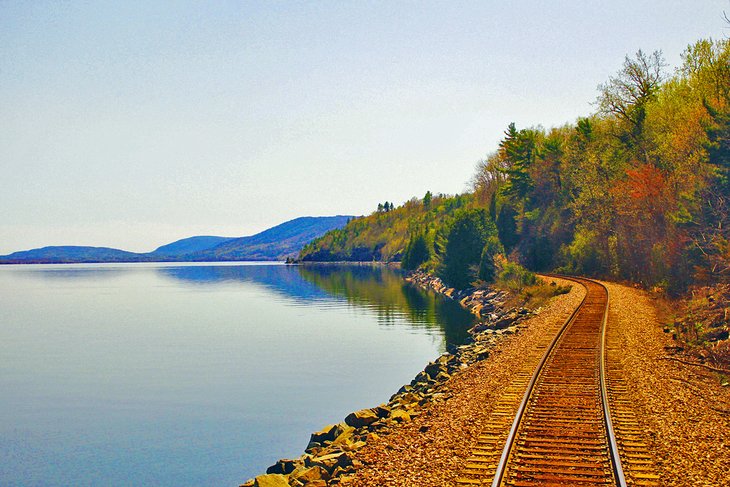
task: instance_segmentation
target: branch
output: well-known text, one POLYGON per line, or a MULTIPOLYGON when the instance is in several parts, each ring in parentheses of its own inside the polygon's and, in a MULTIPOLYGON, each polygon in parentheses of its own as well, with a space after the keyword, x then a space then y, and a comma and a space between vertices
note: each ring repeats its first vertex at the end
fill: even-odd
POLYGON ((666 360, 671 360, 679 362, 688 365, 701 367, 712 371, 726 374, 730 374, 730 370, 725 369, 717 368, 700 363, 687 361, 673 357, 666 356, 660 358, 666 360))

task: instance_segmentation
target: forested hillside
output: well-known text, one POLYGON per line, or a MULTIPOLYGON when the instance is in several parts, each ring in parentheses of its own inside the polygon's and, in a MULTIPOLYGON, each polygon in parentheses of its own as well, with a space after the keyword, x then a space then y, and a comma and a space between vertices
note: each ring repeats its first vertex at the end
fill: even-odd
POLYGON ((682 65, 670 72, 660 52, 629 55, 616 74, 599 87, 595 112, 572 124, 548 129, 508 125, 498 149, 479 162, 469 195, 414 199, 395 209, 388 203, 372 215, 351 221, 344 229, 331 232, 304 248, 301 260, 402 260, 405 267, 427 266, 454 283, 488 278, 504 256, 533 270, 549 270, 622 279, 676 291, 692 283, 728 281, 730 277, 730 235, 728 231, 730 195, 730 41, 700 40, 682 54, 682 65), (450 274, 449 262, 457 260, 464 276, 450 274))

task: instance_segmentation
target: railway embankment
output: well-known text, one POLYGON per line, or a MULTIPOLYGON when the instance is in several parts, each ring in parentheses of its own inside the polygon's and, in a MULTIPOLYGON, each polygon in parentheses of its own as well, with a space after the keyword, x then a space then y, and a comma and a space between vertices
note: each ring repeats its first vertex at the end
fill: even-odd
MULTIPOLYGON (((515 398, 514 384, 522 381, 546 342, 552 338, 583 299, 585 288, 574 285, 569 293, 554 297, 537 313, 506 309, 507 294, 489 292, 461 293, 428 276, 415 275, 415 283, 456 299, 485 321, 472 329, 473 343, 449 351, 428 365, 411 383, 401 388, 387 403, 350 414, 341 423, 328 426, 312 434, 306 452, 298 459, 280 461, 269 469, 269 473, 243 485, 274 486, 434 486, 453 485, 463 473, 479 437, 493 421, 493 412, 515 398), (511 312, 517 321, 494 326, 511 312)), ((607 331, 610 353, 609 376, 619 370, 624 385, 621 400, 631 406, 632 414, 662 486, 724 486, 730 465, 730 388, 723 374, 666 358, 677 347, 651 294, 626 286, 606 283, 610 297, 607 331)), ((554 278, 559 285, 570 284, 554 278)))
POLYGON ((538 313, 524 308, 511 306, 510 294, 505 291, 481 289, 466 292, 447 287, 438 279, 423 272, 409 275, 408 280, 414 284, 457 300, 481 319, 470 330, 471 339, 469 343, 452 348, 430 363, 408 384, 395 393, 387 403, 351 413, 340 423, 327 426, 311 435, 304 454, 298 458, 280 460, 261 475, 242 485, 263 487, 347 485, 443 485, 443 480, 456 478, 459 462, 467 457, 469 445, 464 432, 477 434, 478 417, 484 403, 499 393, 485 397, 483 393, 485 383, 497 382, 507 387, 513 370, 503 369, 498 365, 504 350, 510 350, 514 361, 519 360, 519 352, 507 343, 520 342, 517 337, 529 333, 533 323, 548 322, 562 323, 580 301, 581 290, 577 289, 557 298, 538 313), (413 461, 412 454, 419 454, 423 465, 409 474, 405 470, 407 463, 380 467, 384 459, 413 461), (450 414, 466 407, 476 415, 450 414), (486 364, 493 372, 480 371, 486 364), (429 483, 423 476, 431 477, 434 483, 429 483), (407 451, 406 456, 400 453, 404 447, 407 451), (391 477, 382 478, 381 473, 391 477))

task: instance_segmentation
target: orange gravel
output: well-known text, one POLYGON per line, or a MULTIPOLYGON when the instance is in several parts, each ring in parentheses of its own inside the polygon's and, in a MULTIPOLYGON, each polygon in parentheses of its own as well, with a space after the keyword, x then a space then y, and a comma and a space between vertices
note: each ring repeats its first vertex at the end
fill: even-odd
MULTIPOLYGON (((340 484, 350 486, 403 486, 422 487, 451 485, 456 478, 485 424, 493 407, 513 379, 525 356, 557 323, 562 324, 579 304, 585 294, 585 288, 574 284, 570 293, 556 297, 536 316, 521 324, 519 333, 505 338, 486 360, 479 362, 456 374, 440 388, 442 396, 425 406, 420 415, 410 422, 392 429, 388 434, 369 438, 366 446, 358 452, 356 459, 365 464, 354 475, 340 484)), ((555 279, 561 285, 571 283, 555 279)))
POLYGON ((609 334, 617 334, 623 353, 623 367, 634 409, 640 424, 646 432, 645 439, 651 447, 663 486, 730 486, 730 387, 722 387, 718 375, 705 369, 665 359, 669 354, 665 348, 674 346, 671 336, 662 332, 662 323, 654 302, 647 293, 621 285, 606 283, 610 295, 609 334))

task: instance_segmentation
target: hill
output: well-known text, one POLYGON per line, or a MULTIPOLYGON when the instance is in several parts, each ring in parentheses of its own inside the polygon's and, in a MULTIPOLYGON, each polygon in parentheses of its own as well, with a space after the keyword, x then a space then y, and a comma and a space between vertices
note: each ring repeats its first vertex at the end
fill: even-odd
POLYGON ((234 239, 230 237, 206 236, 195 236, 186 238, 161 246, 148 255, 162 257, 180 257, 185 255, 204 251, 234 239))
POLYGON ((332 231, 306 245, 298 257, 300 261, 400 261, 413 234, 427 234, 433 242, 437 232, 456 210, 469 204, 472 199, 470 195, 459 196, 431 195, 430 191, 423 200, 413 198, 401 206, 396 208, 387 202, 379 205, 377 211, 367 216, 351 220, 346 226, 332 231))
POLYGON ((53 246, 17 252, 4 256, 0 256, 0 264, 61 263, 105 263, 128 262, 240 261, 246 260, 269 261, 278 261, 295 256, 307 243, 331 230, 343 227, 352 217, 339 215, 328 217, 301 217, 281 224, 254 235, 240 238, 232 238, 212 236, 198 236, 186 238, 164 245, 149 253, 137 253, 111 248, 80 246, 53 246))
POLYGON ((132 262, 147 261, 151 260, 144 255, 111 248, 99 247, 75 246, 50 246, 42 248, 16 252, 5 256, 0 256, 0 263, 12 264, 21 263, 63 263, 132 262))
POLYGON ((289 257, 296 257, 299 252, 306 244, 330 231, 344 226, 354 217, 337 215, 330 217, 301 217, 276 226, 252 236, 233 239, 216 246, 210 249, 185 256, 187 260, 283 260, 289 257))

